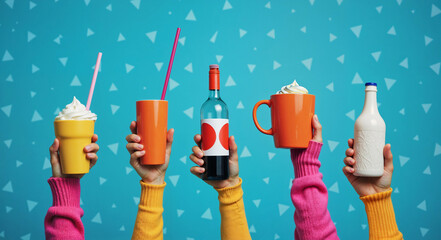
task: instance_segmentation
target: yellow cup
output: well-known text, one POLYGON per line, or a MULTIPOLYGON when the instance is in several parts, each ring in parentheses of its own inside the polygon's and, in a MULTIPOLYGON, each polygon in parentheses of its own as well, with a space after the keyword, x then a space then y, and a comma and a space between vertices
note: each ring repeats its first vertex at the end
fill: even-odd
POLYGON ((59 151, 62 172, 65 174, 84 174, 89 172, 90 162, 86 157, 86 155, 83 150, 85 146, 91 143, 91 139, 94 133, 94 128, 95 120, 56 120, 54 123, 55 136, 59 139, 60 144, 59 151))

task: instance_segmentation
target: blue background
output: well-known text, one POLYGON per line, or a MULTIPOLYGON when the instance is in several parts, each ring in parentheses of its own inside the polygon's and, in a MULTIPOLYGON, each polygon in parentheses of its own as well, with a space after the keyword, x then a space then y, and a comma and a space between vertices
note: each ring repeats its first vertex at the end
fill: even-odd
MULTIPOLYGON (((394 155, 393 200, 398 225, 406 239, 440 239, 441 155, 440 95, 441 27, 440 1, 397 0, 393 1, 318 0, 280 1, 151 1, 141 0, 125 1, 97 0, 75 1, 21 1, 5 0, 0 5, 0 239, 44 239, 43 218, 52 201, 50 189, 46 181, 51 176, 48 149, 54 138, 53 123, 57 111, 72 101, 74 95, 85 105, 97 53, 104 52, 91 109, 98 115, 96 129, 101 147, 98 164, 82 180, 82 202, 86 239, 129 239, 134 225, 140 192, 139 177, 131 167, 125 146, 130 122, 135 119, 135 100, 160 98, 176 27, 182 28, 167 96, 169 103, 169 126, 176 130, 164 199, 164 239, 220 239, 220 220, 216 191, 189 173, 192 163, 188 158, 193 145, 192 136, 199 131, 199 108, 207 96, 209 64, 220 63, 222 95, 230 110, 230 133, 236 137, 240 156, 240 175, 243 179, 244 199, 248 222, 253 239, 294 239, 293 207, 289 195, 290 183, 294 175, 288 151, 274 148, 272 138, 257 131, 251 117, 252 106, 259 100, 267 99, 280 88, 295 79, 316 96, 316 112, 323 125, 324 143, 320 157, 325 182, 329 190, 329 209, 341 239, 368 239, 367 221, 363 205, 341 171, 347 139, 353 135, 354 120, 363 108, 365 82, 378 82, 379 110, 387 125, 387 142, 391 142, 394 155)), ((257 116, 264 127, 270 128, 269 108, 262 107, 257 116)))

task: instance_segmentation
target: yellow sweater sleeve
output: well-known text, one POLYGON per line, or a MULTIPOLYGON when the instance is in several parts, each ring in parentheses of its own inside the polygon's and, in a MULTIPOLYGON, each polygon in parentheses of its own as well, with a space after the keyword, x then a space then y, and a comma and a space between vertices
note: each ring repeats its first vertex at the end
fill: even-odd
POLYGON ((369 240, 403 240, 403 235, 399 230, 396 221, 393 206, 391 198, 392 189, 391 187, 388 191, 370 195, 359 198, 365 203, 365 208, 367 215, 369 227, 369 240))
POLYGON ((239 179, 239 183, 232 187, 217 189, 219 202, 220 206, 219 206, 221 217, 221 240, 251 240, 251 238, 248 227, 245 212, 243 200, 243 191, 241 187, 242 179, 239 179))
POLYGON ((138 208, 138 212, 136 220, 132 237, 132 240, 163 240, 163 219, 162 215, 163 211, 163 194, 166 183, 159 185, 155 185, 147 184, 141 181, 141 193, 140 202, 138 208))

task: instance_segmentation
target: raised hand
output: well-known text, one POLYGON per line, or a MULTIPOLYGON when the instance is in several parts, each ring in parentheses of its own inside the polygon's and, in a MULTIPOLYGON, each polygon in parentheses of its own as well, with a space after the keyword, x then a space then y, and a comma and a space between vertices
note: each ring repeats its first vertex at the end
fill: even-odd
MULTIPOLYGON (((238 160, 237 147, 234 136, 230 136, 229 139, 229 178, 224 180, 219 180, 215 181, 211 180, 204 181, 208 184, 216 188, 222 188, 236 186, 239 182, 239 169, 238 160)), ((195 166, 190 169, 191 173, 200 178, 205 169, 201 167, 204 163, 203 157, 203 153, 200 147, 202 138, 200 134, 194 135, 194 140, 197 145, 192 148, 193 153, 190 155, 190 159, 199 166, 195 166)))
MULTIPOLYGON (((67 175, 62 173, 62 171, 61 166, 58 149, 59 151, 59 140, 56 138, 53 143, 49 149, 50 155, 50 162, 52 166, 52 177, 60 177, 64 178, 69 177, 81 178, 85 175, 83 174, 77 174, 67 175)), ((87 145, 83 150, 86 154, 86 158, 90 160, 90 168, 92 168, 96 163, 98 159, 97 152, 99 148, 98 144, 96 144, 98 137, 95 133, 92 137, 91 141, 92 143, 87 145)))
POLYGON ((165 163, 160 165, 141 165, 140 158, 145 155, 144 146, 138 143, 141 141, 141 137, 135 133, 137 133, 136 126, 137 128, 136 121, 132 121, 130 127, 132 134, 130 134, 126 137, 127 143, 126 147, 130 154, 130 163, 142 179, 143 182, 156 185, 160 185, 164 183, 165 174, 168 166, 171 152, 171 149, 173 141, 174 129, 168 130, 167 135, 166 153, 165 158, 165 163))
POLYGON ((346 156, 344 159, 345 167, 343 167, 343 171, 348 180, 351 184, 360 197, 382 192, 389 190, 391 184, 393 169, 393 157, 390 144, 385 145, 383 150, 384 160, 384 174, 380 177, 359 177, 352 175, 355 171, 353 167, 355 165, 356 159, 353 158, 354 152, 353 146, 354 142, 354 139, 348 139, 348 145, 349 147, 346 151, 346 156))

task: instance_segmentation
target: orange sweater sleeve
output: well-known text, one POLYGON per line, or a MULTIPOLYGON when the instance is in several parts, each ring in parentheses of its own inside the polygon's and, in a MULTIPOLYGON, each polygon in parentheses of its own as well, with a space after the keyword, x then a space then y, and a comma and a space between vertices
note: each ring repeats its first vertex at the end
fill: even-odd
POLYGON ((147 184, 141 181, 141 193, 140 202, 138 208, 138 212, 136 220, 132 237, 132 240, 163 240, 163 219, 162 215, 163 211, 163 194, 166 183, 159 185, 155 185, 147 184))
POLYGON ((403 240, 403 235, 399 230, 396 221, 393 206, 391 198, 392 189, 391 187, 388 191, 370 195, 359 198, 365 203, 365 208, 367 215, 369 227, 369 240, 403 240))
POLYGON ((221 240, 252 240, 249 231, 244 207, 243 198, 243 191, 241 187, 242 179, 239 179, 239 183, 232 187, 217 189, 219 202, 220 206, 219 206, 221 217, 221 240))

